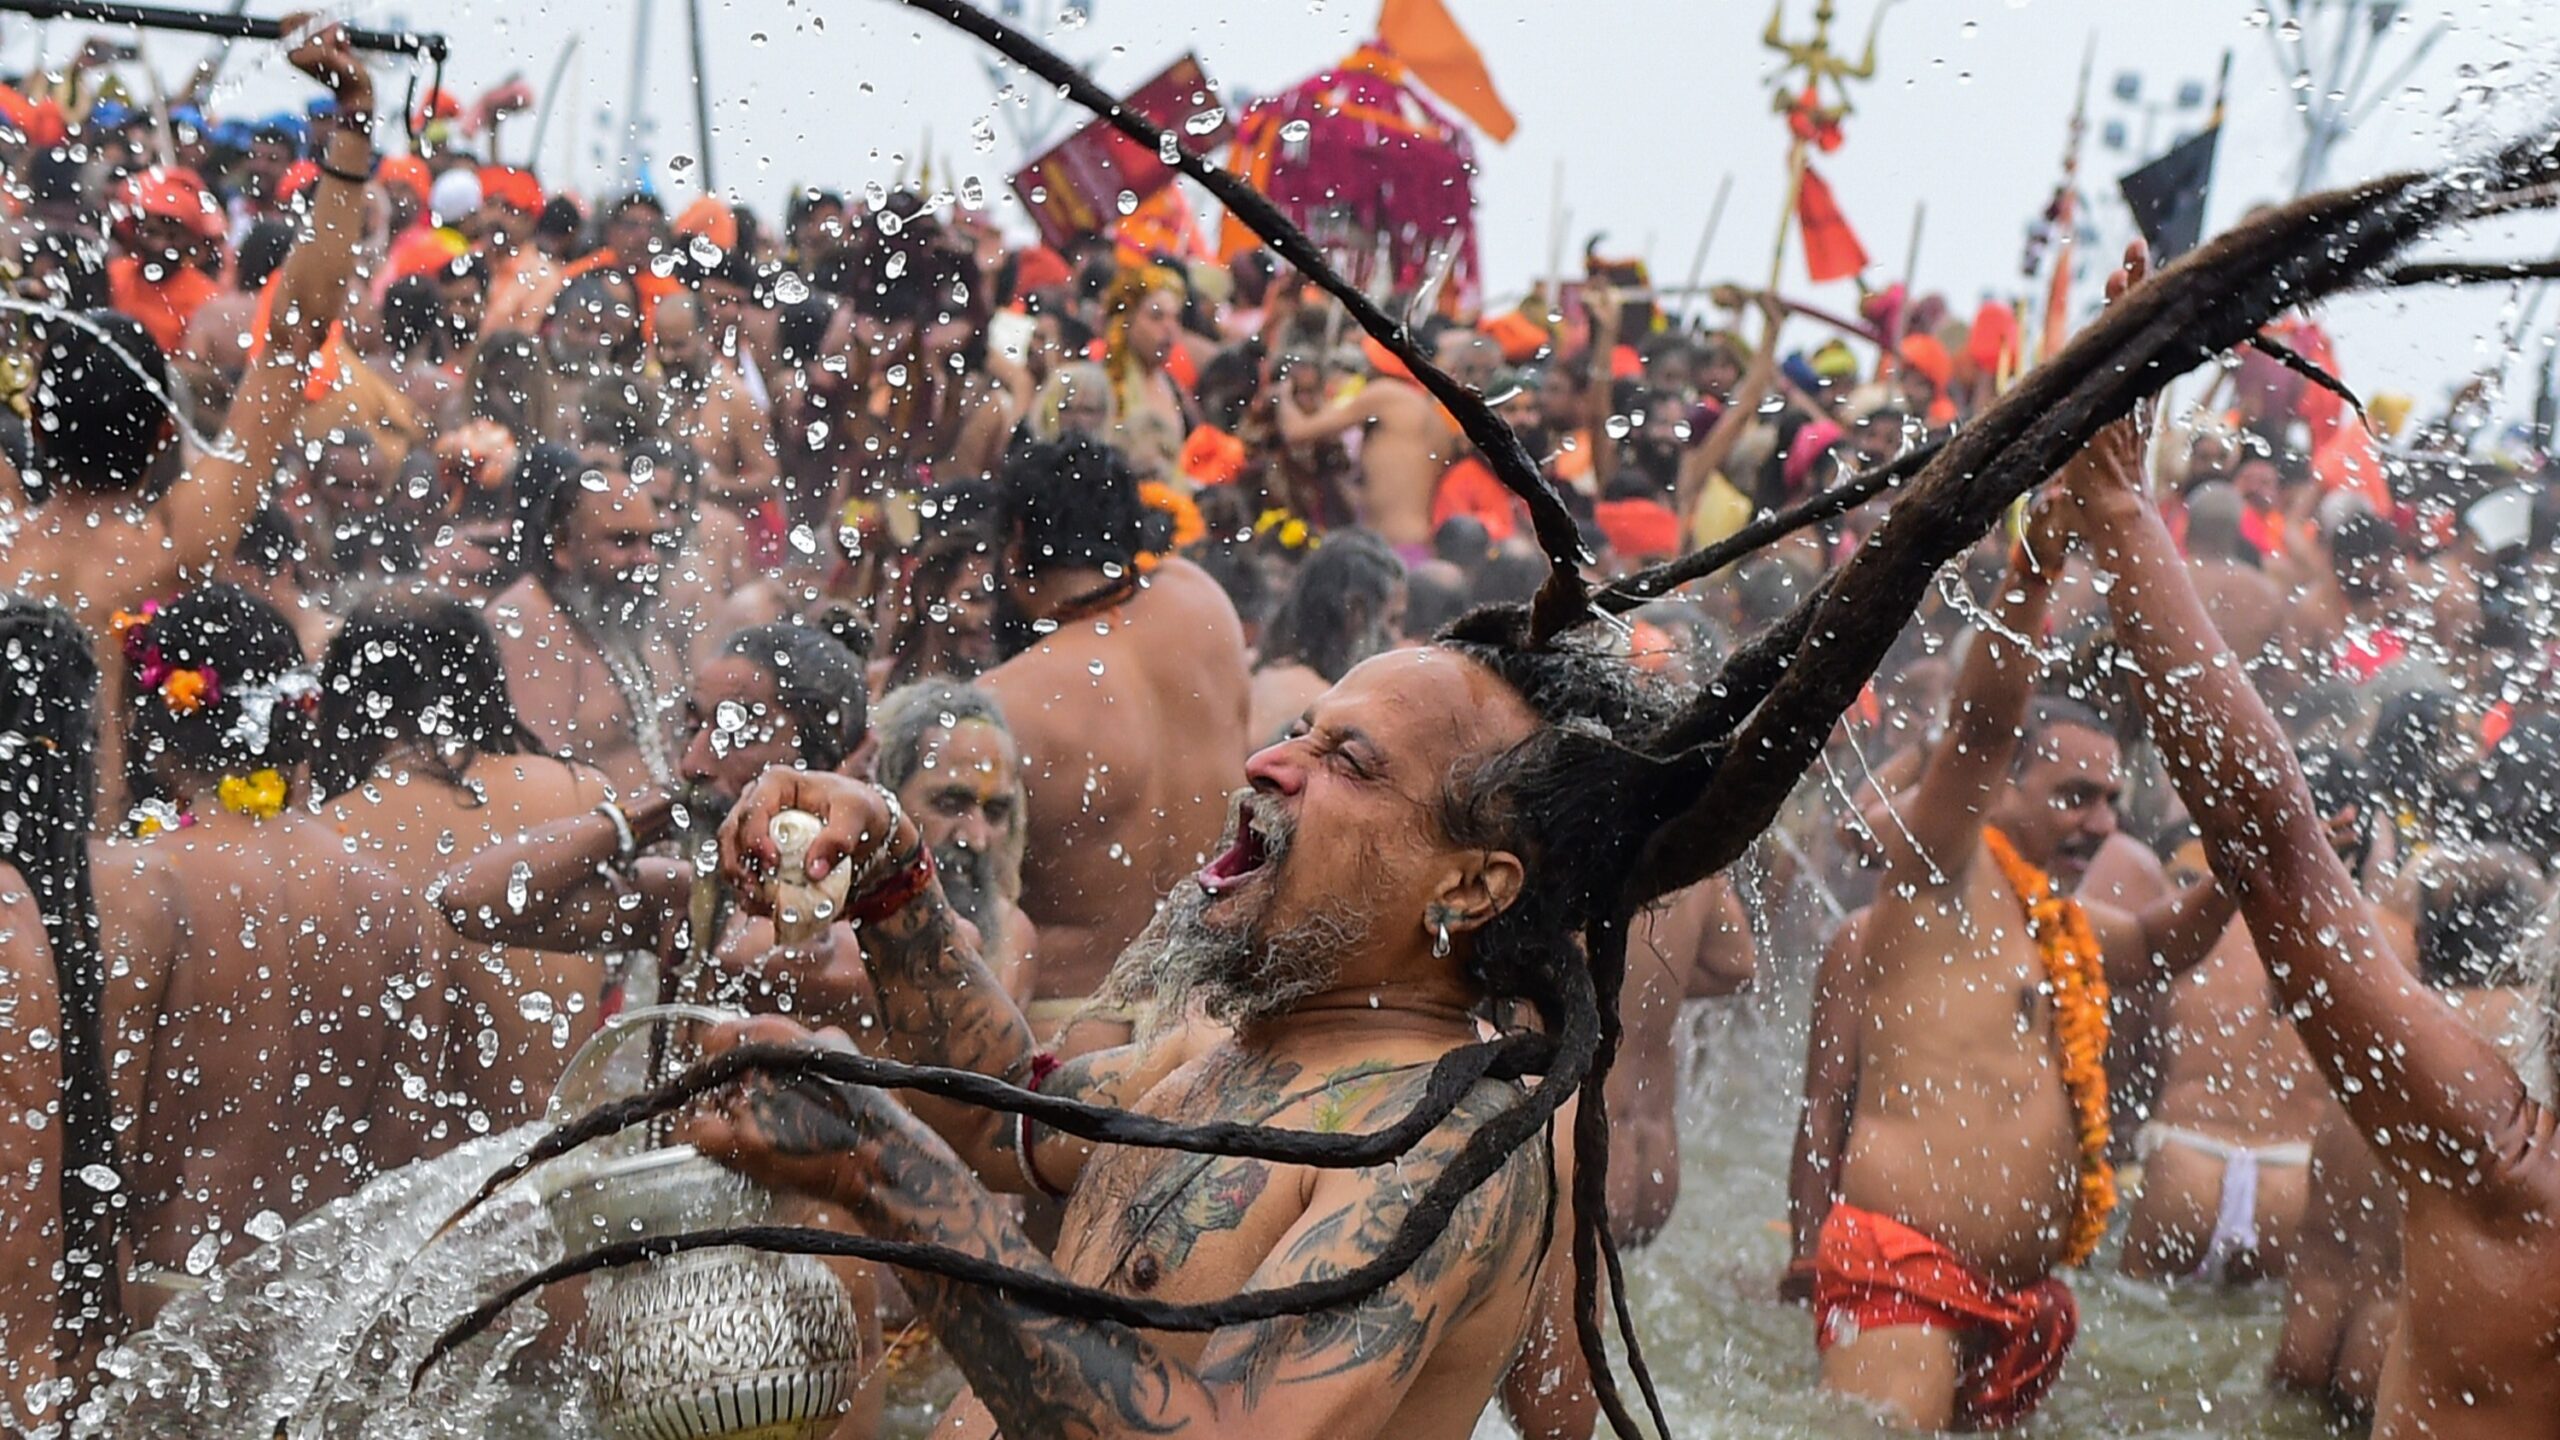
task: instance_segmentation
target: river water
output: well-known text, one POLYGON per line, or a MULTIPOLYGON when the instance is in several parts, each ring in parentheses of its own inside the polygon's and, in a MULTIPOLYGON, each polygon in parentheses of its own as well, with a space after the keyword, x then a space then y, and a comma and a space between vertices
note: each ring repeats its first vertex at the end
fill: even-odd
MULTIPOLYGON (((1677 1212, 1659 1241, 1628 1261, 1629 1289, 1650 1364, 1676 1434, 1686 1440, 1829 1440, 1886 1433, 1867 1411, 1818 1391, 1809 1310, 1777 1302, 1773 1286, 1787 1256, 1784 1182, 1801 1074, 1807 996, 1804 972, 1763 965, 1768 985, 1750 997, 1696 1006, 1687 1038, 1689 1079, 1683 1105, 1682 1189, 1677 1212)), ((2032 1423, 2012 1433, 2033 1440, 2136 1436, 2173 1440, 2313 1440, 2330 1434, 2314 1405, 2269 1392, 2263 1380, 2281 1322, 2281 1291, 2173 1292, 2117 1277, 2113 1239, 2072 1283, 2083 1307, 2079 1342, 2055 1391, 2032 1423)), ((920 1438, 958 1377, 941 1368, 892 1388, 888 1435, 920 1438)), ((1516 1440, 1511 1426, 1489 1412, 1474 1440, 1516 1440)))

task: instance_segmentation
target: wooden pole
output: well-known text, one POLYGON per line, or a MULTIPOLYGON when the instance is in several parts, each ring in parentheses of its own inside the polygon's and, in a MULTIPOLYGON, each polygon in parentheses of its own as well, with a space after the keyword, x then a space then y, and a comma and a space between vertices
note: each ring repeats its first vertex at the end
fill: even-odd
MULTIPOLYGON (((1719 230, 1734 184, 1734 174, 1729 170, 1722 178, 1700 237, 1686 281, 1685 296, 1694 308, 1700 294, 1708 256, 1714 239, 1719 230)), ((1694 311, 1688 318, 1694 323, 1699 317, 1694 311)))
POLYGON ((697 161, 701 168, 700 184, 705 195, 716 195, 715 145, 709 82, 705 54, 704 27, 700 0, 687 0, 690 53, 694 75, 694 105, 697 141, 697 161))
POLYGON ((1777 291, 1783 276, 1783 266, 1808 163, 1807 144, 1801 137, 1791 141, 1788 159, 1789 177, 1779 219, 1778 231, 1767 284, 1764 288, 1773 293, 1777 291))

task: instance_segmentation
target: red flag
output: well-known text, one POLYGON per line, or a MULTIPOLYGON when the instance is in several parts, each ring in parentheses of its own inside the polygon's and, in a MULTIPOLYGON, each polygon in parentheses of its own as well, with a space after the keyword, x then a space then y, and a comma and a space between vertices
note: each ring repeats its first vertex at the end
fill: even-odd
POLYGON ((1384 0, 1376 31, 1382 45, 1410 68, 1411 72, 1443 100, 1469 118, 1497 143, 1507 141, 1516 130, 1516 120, 1498 93, 1479 51, 1458 25, 1442 0, 1384 0))
POLYGON ((1798 201, 1798 219, 1802 234, 1808 272, 1815 282, 1827 282, 1855 276, 1867 266, 1869 258, 1827 184, 1809 164, 1803 171, 1798 201))

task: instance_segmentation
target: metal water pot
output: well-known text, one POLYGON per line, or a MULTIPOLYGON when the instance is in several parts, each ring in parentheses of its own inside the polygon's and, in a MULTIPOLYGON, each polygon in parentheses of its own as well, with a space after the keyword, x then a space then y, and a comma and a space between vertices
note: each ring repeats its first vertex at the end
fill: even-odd
MULTIPOLYGON (((695 1251, 592 1278, 579 1350, 586 1355, 593 1408, 607 1433, 628 1440, 810 1440, 832 1428, 858 1388, 859 1326, 854 1304, 832 1270, 816 1259, 725 1248, 695 1251)), ((573 1254, 607 1241, 785 1219, 780 1196, 683 1146, 654 1146, 636 1129, 620 1143, 545 1166, 546 1204, 573 1254)), ((608 1064, 629 1038, 664 1020, 717 1022, 737 1017, 700 1006, 667 1005, 617 1015, 574 1056, 553 1096, 553 1119, 588 1108, 621 1087, 605 1081, 608 1064)))

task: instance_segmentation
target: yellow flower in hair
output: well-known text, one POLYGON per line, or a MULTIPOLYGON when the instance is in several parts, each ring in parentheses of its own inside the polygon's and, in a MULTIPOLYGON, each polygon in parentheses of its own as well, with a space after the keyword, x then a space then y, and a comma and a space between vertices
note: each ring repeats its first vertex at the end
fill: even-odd
POLYGON ((218 799, 226 810, 258 819, 272 818, 283 811, 288 797, 287 785, 281 774, 272 767, 253 772, 249 776, 225 775, 218 784, 218 799))
POLYGON ((1279 530, 1279 542, 1286 548, 1294 550, 1304 547, 1310 538, 1309 528, 1304 520, 1293 518, 1284 523, 1279 530))

